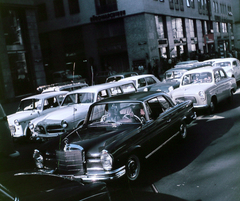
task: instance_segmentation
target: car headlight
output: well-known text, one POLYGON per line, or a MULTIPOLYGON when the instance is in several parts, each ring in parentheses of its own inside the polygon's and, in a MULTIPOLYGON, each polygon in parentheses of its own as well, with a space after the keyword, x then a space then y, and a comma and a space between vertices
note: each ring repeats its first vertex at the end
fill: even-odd
POLYGON ((107 150, 102 150, 100 158, 101 160, 102 165, 105 170, 107 170, 107 171, 112 169, 112 165, 113 159, 111 155, 109 154, 107 150))
POLYGON ((34 129, 34 124, 30 122, 29 123, 29 129, 32 130, 34 129))
POLYGON ((19 122, 16 118, 14 121, 14 122, 16 126, 19 126, 19 122))
POLYGON ((34 160, 36 165, 36 167, 40 169, 41 168, 43 168, 43 157, 39 151, 40 150, 35 149, 33 155, 34 160))
POLYGON ((170 86, 168 89, 169 93, 170 92, 173 90, 173 86, 170 86))
POLYGON ((199 91, 198 96, 199 94, 200 98, 205 100, 205 93, 203 91, 199 91))
POLYGON ((62 120, 61 124, 62 128, 67 128, 68 126, 68 124, 66 120, 62 120))

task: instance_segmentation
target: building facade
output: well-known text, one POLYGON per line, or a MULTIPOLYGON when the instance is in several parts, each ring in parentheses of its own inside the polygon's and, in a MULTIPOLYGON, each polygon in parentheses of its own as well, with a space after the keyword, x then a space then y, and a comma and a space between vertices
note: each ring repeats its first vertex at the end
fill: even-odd
POLYGON ((233 32, 234 24, 233 8, 232 1, 220 0, 133 0, 90 0, 86 1, 80 0, 34 0, 38 8, 39 30, 46 75, 50 75, 54 71, 61 69, 72 68, 75 66, 76 73, 80 74, 84 77, 89 77, 92 65, 94 72, 112 70, 118 72, 132 70, 138 70, 143 68, 145 72, 156 72, 152 70, 156 68, 158 74, 171 66, 171 62, 179 60, 197 59, 204 54, 212 56, 225 57, 228 51, 231 51, 234 46, 234 36, 233 32))
POLYGON ((0 0, 0 101, 8 101, 13 99, 35 91, 37 86, 41 85, 46 83, 45 77, 45 73, 43 68, 40 44, 39 42, 36 15, 36 9, 33 1, 27 0, 0 0))

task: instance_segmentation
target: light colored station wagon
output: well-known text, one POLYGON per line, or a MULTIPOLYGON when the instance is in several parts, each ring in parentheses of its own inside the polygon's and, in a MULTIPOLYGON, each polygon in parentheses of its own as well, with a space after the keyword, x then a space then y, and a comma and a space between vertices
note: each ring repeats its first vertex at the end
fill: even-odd
POLYGON ((43 94, 34 95, 23 99, 21 100, 16 113, 7 116, 11 134, 14 137, 20 137, 25 136, 30 137, 31 132, 28 128, 28 125, 31 120, 37 117, 46 115, 48 113, 56 110, 60 105, 65 96, 68 92, 66 91, 60 91, 58 92, 54 92, 43 94))
POLYGON ((239 80, 240 82, 240 63, 238 59, 234 58, 219 58, 215 59, 207 60, 204 62, 211 62, 212 64, 212 66, 221 67, 223 68, 229 77, 234 77, 238 83, 239 80))
POLYGON ((170 94, 172 98, 176 103, 181 102, 185 100, 192 100, 194 108, 209 108, 210 113, 214 112, 216 107, 219 102, 227 99, 232 100, 233 94, 236 90, 237 86, 236 83, 236 79, 227 76, 227 75, 223 68, 219 67, 205 67, 186 72, 182 77, 179 88, 172 90, 170 94))
POLYGON ((61 107, 56 111, 50 113, 43 118, 39 117, 39 118, 33 120, 29 125, 33 138, 44 138, 55 137, 82 125, 84 121, 87 114, 89 108, 91 104, 97 101, 113 96, 121 94, 128 93, 136 92, 137 90, 133 82, 131 81, 125 81, 121 82, 106 83, 92 86, 69 92, 66 96, 62 103, 61 107))

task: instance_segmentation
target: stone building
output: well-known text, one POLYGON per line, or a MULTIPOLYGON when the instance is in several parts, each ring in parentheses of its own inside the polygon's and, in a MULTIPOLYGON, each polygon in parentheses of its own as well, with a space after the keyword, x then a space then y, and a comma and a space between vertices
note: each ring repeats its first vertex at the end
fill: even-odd
POLYGON ((23 96, 29 93, 33 93, 36 89, 36 86, 41 85, 46 83, 45 77, 45 73, 43 68, 40 44, 39 41, 36 17, 36 12, 37 10, 32 0, 0 0, 0 99, 2 102, 11 100, 17 97, 23 96))
POLYGON ((138 70, 139 67, 144 67, 145 72, 153 72, 153 68, 157 68, 159 73, 165 70, 169 67, 168 61, 176 62, 178 60, 195 59, 199 59, 199 55, 205 54, 211 56, 225 57, 227 51, 231 51, 234 45, 234 37, 233 32, 234 20, 234 16, 230 14, 233 9, 232 1, 220 0, 133 0, 91 0, 87 1, 77 0, 35 0, 39 15, 39 31, 44 63, 47 75, 58 69, 72 68, 74 63, 76 66, 76 73, 80 74, 85 77, 89 77, 90 73, 90 66, 93 66, 94 72, 113 70, 117 72, 131 70, 138 70))

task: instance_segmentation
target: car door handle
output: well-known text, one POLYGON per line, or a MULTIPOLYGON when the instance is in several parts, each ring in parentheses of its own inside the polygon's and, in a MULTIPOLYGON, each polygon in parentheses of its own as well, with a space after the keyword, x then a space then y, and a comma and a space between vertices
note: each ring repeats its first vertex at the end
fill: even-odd
POLYGON ((167 123, 170 123, 171 121, 171 119, 169 119, 168 118, 167 123))

